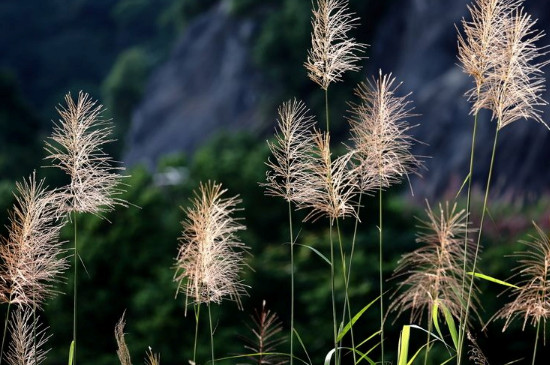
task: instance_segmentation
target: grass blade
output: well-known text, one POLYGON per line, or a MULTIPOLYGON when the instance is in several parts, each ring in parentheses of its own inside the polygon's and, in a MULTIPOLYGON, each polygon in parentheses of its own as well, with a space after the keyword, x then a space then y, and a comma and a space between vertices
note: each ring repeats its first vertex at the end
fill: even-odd
POLYGON ((337 342, 340 342, 345 335, 351 328, 355 323, 363 314, 365 311, 369 309, 371 305, 375 303, 379 300, 380 296, 376 298, 360 310, 351 320, 351 321, 346 324, 340 332, 337 338, 337 342))
POLYGON ((505 286, 506 286, 518 289, 518 286, 512 284, 502 280, 498 279, 492 277, 478 272, 474 273, 472 272, 468 272, 467 275, 472 275, 481 279, 495 283, 505 286))
POLYGON ((296 244, 293 245, 300 246, 310 249, 312 251, 326 262, 331 266, 332 265, 329 259, 325 256, 319 251, 313 247, 308 245, 294 243, 296 244))

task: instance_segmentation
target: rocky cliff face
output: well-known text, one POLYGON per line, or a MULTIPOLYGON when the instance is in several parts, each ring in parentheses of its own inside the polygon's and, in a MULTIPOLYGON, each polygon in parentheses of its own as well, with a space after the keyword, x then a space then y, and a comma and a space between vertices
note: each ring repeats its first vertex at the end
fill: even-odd
MULTIPOLYGON (((397 4, 388 14, 388 18, 381 21, 373 47, 369 68, 371 73, 379 68, 392 73, 404 83, 403 90, 412 91, 416 110, 421 116, 416 120, 420 124, 415 133, 418 139, 428 145, 417 145, 415 153, 432 157, 426 160, 427 171, 423 172, 423 178, 413 178, 413 185, 416 195, 421 198, 448 193, 449 197, 453 197, 468 173, 473 117, 469 115, 470 105, 463 96, 465 91, 473 86, 472 81, 460 70, 456 56, 457 32, 453 23, 461 30, 461 17, 470 18, 466 7, 471 1, 461 0, 443 2, 435 0, 408 0, 397 4)), ((493 184, 493 190, 501 195, 520 195, 527 197, 550 191, 550 172, 547 157, 550 152, 550 133, 543 125, 530 120, 521 120, 502 129, 499 134, 493 184)), ((481 185, 485 183, 492 148, 495 126, 487 112, 479 117, 475 159, 474 184, 481 185)), ((539 30, 547 28, 550 23, 550 2, 533 1, 525 1, 526 10, 538 21, 539 30)), ((550 121, 550 108, 544 108, 544 121, 550 121)), ((550 38, 544 37, 543 44, 550 44, 550 38)), ((545 99, 550 101, 550 94, 546 92, 545 99)))
MULTIPOLYGON (((252 65, 249 52, 255 26, 253 20, 231 19, 221 6, 195 21, 188 29, 169 60, 155 72, 151 79, 142 103, 135 111, 129 138, 130 144, 126 159, 129 164, 143 162, 152 167, 161 155, 176 151, 191 152, 213 132, 220 130, 254 129, 261 125, 258 100, 267 94, 260 74, 252 65)), ((380 22, 375 39, 369 42, 372 46, 370 58, 366 62, 364 73, 374 75, 381 69, 385 72, 393 72, 397 79, 404 82, 402 89, 405 93, 412 90, 415 110, 421 116, 412 122, 420 124, 415 130, 417 139, 427 144, 417 146, 415 153, 431 157, 426 160, 427 171, 423 171, 423 178, 413 178, 412 182, 417 198, 440 196, 447 192, 453 197, 468 172, 473 117, 469 114, 470 106, 463 94, 473 83, 461 70, 456 57, 457 31, 462 17, 469 17, 466 0, 441 1, 437 0, 401 0, 393 2, 394 6, 380 22)), ((550 150, 550 134, 544 126, 531 120, 521 120, 501 130, 496 160, 493 190, 505 194, 512 192, 524 194, 537 194, 550 190, 550 171, 547 160, 550 150)), ((486 178, 495 127, 487 113, 480 116, 476 149, 476 169, 473 183, 482 185, 486 178)), ((532 0, 525 3, 529 13, 538 18, 541 30, 550 23, 550 2, 532 0)), ((545 110, 545 120, 550 120, 550 110, 545 110)), ((544 44, 550 44, 550 38, 546 37, 544 44)), ((550 100, 548 93, 544 99, 550 100)))
POLYGON ((252 66, 249 49, 255 26, 254 20, 232 19, 222 3, 196 20, 187 28, 168 61, 156 70, 149 81, 142 102, 133 113, 125 162, 130 165, 141 163, 152 169, 163 155, 178 152, 190 153, 213 134, 222 130, 231 131, 242 129, 254 129, 259 123, 261 116, 258 110, 258 106, 263 90, 261 74, 252 66))

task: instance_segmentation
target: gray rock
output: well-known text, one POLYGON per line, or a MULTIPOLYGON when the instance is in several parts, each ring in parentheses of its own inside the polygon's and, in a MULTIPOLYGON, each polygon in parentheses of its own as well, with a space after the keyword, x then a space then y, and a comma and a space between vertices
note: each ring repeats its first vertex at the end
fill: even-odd
POLYGON ((196 19, 187 29, 169 59, 155 71, 148 83, 142 102, 133 113, 124 162, 130 166, 140 162, 152 170, 162 155, 179 152, 191 153, 202 142, 214 133, 223 130, 234 131, 242 129, 253 129, 260 124, 261 117, 258 107, 263 88, 261 75, 253 66, 249 54, 250 43, 255 29, 255 21, 248 19, 234 19, 230 17, 223 3, 196 19))
MULTIPOLYGON (((422 172, 423 178, 413 177, 412 182, 416 197, 420 199, 445 196, 452 199, 468 174, 473 118, 469 113, 470 105, 464 97, 464 92, 473 86, 473 81, 458 67, 457 50, 457 31, 453 24, 460 30, 462 17, 470 18, 466 5, 471 1, 408 0, 395 2, 394 8, 388 12, 388 18, 381 21, 373 46, 368 68, 370 73, 375 74, 380 67, 385 72, 392 71, 397 79, 404 82, 401 90, 413 92, 412 98, 420 117, 410 121, 421 124, 414 131, 417 139, 427 144, 415 146, 415 154, 432 157, 426 160, 427 171, 422 172)), ((532 120, 520 120, 502 129, 499 133, 492 188, 496 194, 517 197, 537 196, 550 190, 550 171, 547 158, 550 152, 550 133, 543 125, 532 120)), ((485 186, 493 143, 495 123, 490 121, 490 113, 483 113, 479 118, 476 142, 474 184, 480 187, 485 186)), ((526 10, 535 18, 539 18, 539 29, 549 28, 550 2, 525 1, 526 10)), ((549 121, 549 108, 544 108, 544 120, 549 121)), ((543 39, 544 44, 550 44, 548 37, 543 39)), ((543 98, 550 100, 547 92, 543 98)))

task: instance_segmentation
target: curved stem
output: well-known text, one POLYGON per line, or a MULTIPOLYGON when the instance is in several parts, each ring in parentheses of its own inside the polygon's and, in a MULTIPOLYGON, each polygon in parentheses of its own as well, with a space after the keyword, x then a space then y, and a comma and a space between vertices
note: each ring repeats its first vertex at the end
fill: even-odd
MULTIPOLYGON (((465 292, 466 282, 467 263, 468 243, 469 225, 469 221, 471 206, 471 195, 473 175, 473 170, 475 150, 475 144, 477 129, 478 113, 476 113, 474 117, 474 123, 472 135, 468 180, 468 184, 466 208, 466 213, 468 217, 468 223, 465 228, 464 252, 463 261, 462 287, 461 296, 465 292)), ((463 339, 464 341, 465 325, 465 318, 463 317, 464 313, 463 307, 461 306, 459 329, 459 347, 457 350, 457 363, 460 364, 461 362, 463 339)))
POLYGON ((196 354, 198 338, 199 319, 200 317, 200 303, 199 303, 194 306, 195 314, 195 319, 196 323, 195 330, 194 344, 193 353, 193 363, 196 364, 196 354))
POLYGON ((213 331, 212 318, 211 311, 211 307, 210 303, 207 303, 209 319, 210 332, 211 350, 211 360, 212 364, 215 364, 214 351, 214 346, 213 331))
POLYGON ((382 362, 380 363, 384 364, 384 319, 383 296, 383 254, 382 250, 383 242, 383 217, 382 210, 383 192, 381 184, 379 187, 379 275, 380 297, 380 327, 381 349, 382 356, 381 358, 382 362))
MULTIPOLYGON (((481 216, 478 232, 478 235, 475 250, 472 269, 472 278, 470 282, 466 304, 466 308, 464 316, 464 322, 462 325, 463 328, 462 333, 465 333, 466 323, 468 318, 471 302, 471 298, 473 289, 474 277, 475 277, 477 261, 479 253, 480 244, 483 227, 484 220, 486 211, 493 169, 495 157, 499 131, 498 127, 499 123, 497 123, 492 152, 489 170, 487 180, 482 211, 481 216)), ((458 352, 462 348, 462 344, 459 344, 458 352)), ((464 340, 464 334, 462 337, 462 343, 464 340)), ((458 362, 460 365, 460 356, 458 362)))

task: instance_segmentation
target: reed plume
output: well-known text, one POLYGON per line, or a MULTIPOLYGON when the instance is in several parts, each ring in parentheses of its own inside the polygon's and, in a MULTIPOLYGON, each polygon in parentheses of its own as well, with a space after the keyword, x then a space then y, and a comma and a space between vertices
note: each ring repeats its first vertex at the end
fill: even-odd
MULTIPOLYGON (((397 312, 398 316, 404 312, 410 310, 410 320, 418 323, 422 321, 423 314, 427 313, 429 318, 436 301, 445 306, 455 318, 459 319, 468 288, 463 287, 462 280, 464 261, 464 236, 468 223, 466 210, 458 210, 455 203, 451 208, 447 202, 444 207, 439 203, 439 212, 434 212, 428 204, 426 211, 428 219, 421 221, 420 230, 416 240, 422 246, 410 253, 403 255, 394 273, 393 278, 402 278, 389 310, 397 312)), ((469 248, 466 257, 468 261, 472 259, 474 246, 472 240, 468 240, 469 248)), ((471 308, 475 313, 477 300, 474 292, 471 308)))
POLYGON ((299 200, 303 189, 301 189, 304 180, 308 179, 304 164, 311 152, 311 129, 314 123, 313 117, 309 115, 309 111, 303 102, 294 100, 285 102, 279 107, 278 112, 277 130, 275 136, 275 143, 268 142, 269 147, 274 160, 269 159, 267 165, 269 169, 266 175, 267 182, 263 184, 266 188, 266 194, 273 196, 279 196, 283 198, 288 202, 299 200))
POLYGON ((219 303, 226 297, 236 302, 240 306, 240 296, 246 294, 246 287, 239 278, 239 274, 246 265, 244 261, 244 255, 249 247, 240 242, 236 232, 246 229, 232 214, 239 210, 236 206, 242 201, 236 196, 228 198, 222 197, 226 191, 220 184, 209 182, 200 184, 199 191, 191 201, 191 207, 184 209, 188 218, 182 222, 183 229, 175 265, 174 281, 178 283, 178 292, 185 293, 187 304, 189 300, 194 304, 207 303, 219 303))
POLYGON ((33 318, 33 311, 29 308, 19 308, 11 317, 9 325, 11 337, 11 340, 6 358, 8 365, 37 365, 43 363, 49 350, 44 350, 43 348, 50 336, 46 336, 45 330, 38 322, 39 317, 33 318))
POLYGON ((151 347, 149 347, 147 354, 146 352, 145 365, 160 365, 160 354, 156 353, 153 353, 151 347))
POLYGON ((103 146, 112 141, 109 137, 112 131, 112 126, 110 122, 102 117, 103 109, 85 93, 80 91, 76 103, 69 93, 65 97, 66 106, 60 106, 57 110, 61 118, 54 126, 50 140, 46 142, 47 159, 71 177, 70 184, 60 192, 64 202, 64 209, 67 213, 76 212, 86 212, 97 214, 112 210, 116 204, 126 206, 126 202, 115 197, 123 192, 120 185, 121 176, 117 172, 124 169, 123 167, 113 166, 114 162, 111 157, 103 151, 103 146))
POLYGON ((130 365, 132 364, 130 355, 125 339, 124 326, 125 328, 125 312, 120 319, 116 324, 114 333, 118 348, 117 349, 117 355, 121 364, 122 365, 130 365))
POLYGON ((248 327, 254 338, 245 338, 246 343, 245 348, 249 350, 255 355, 248 358, 252 363, 259 364, 279 365, 288 363, 288 361, 281 358, 282 356, 271 354, 276 351, 278 346, 284 342, 284 338, 279 337, 282 331, 282 325, 278 318, 277 314, 266 308, 266 301, 263 300, 261 310, 254 309, 254 315, 251 316, 253 325, 248 327), (262 354, 257 356, 255 354, 262 354))
POLYGON ((328 89, 330 83, 340 81, 345 71, 356 71, 360 69, 355 63, 363 59, 357 53, 365 51, 366 45, 356 42, 354 38, 349 38, 348 33, 355 27, 355 23, 358 18, 354 18, 352 13, 348 12, 347 0, 317 0, 317 6, 313 8, 312 25, 313 30, 311 35, 312 47, 308 51, 307 60, 304 64, 308 72, 308 76, 324 90, 328 89))
POLYGON ((493 119, 497 120, 497 128, 500 129, 520 119, 533 119, 549 127, 541 118, 542 112, 537 108, 548 104, 540 97, 545 90, 545 82, 542 69, 549 61, 539 61, 539 58, 547 54, 546 47, 540 48, 535 44, 544 36, 543 32, 534 29, 536 22, 521 8, 522 0, 480 0, 469 8, 472 18, 470 22, 463 20, 464 36, 459 34, 459 56, 464 71, 473 77, 476 85, 466 94, 473 102, 472 113, 477 114, 482 108, 491 110, 493 119))
POLYGON ((58 206, 57 195, 47 190, 44 186, 44 180, 37 182, 34 172, 28 179, 16 184, 17 191, 15 205, 9 215, 8 237, 1 237, 0 256, 3 263, 0 273, 2 289, 2 300, 35 308, 41 307, 45 300, 53 296, 55 292, 54 287, 67 267, 66 257, 59 241, 59 232, 63 223, 58 219, 58 206))
POLYGON ((328 217, 332 222, 338 218, 356 215, 352 199, 355 195, 356 187, 355 175, 350 163, 353 153, 349 152, 332 161, 330 147, 330 137, 327 133, 316 130, 313 135, 313 153, 305 163, 304 167, 305 171, 304 175, 306 178, 301 183, 302 192, 298 201, 298 209, 307 208, 312 209, 304 220, 310 220, 314 221, 323 216, 328 217))
POLYGON ((408 98, 410 94, 403 96, 397 96, 396 92, 400 84, 394 86, 395 80, 391 74, 384 76, 380 70, 379 78, 359 84, 354 93, 360 98, 360 104, 352 104, 350 121, 354 155, 354 161, 357 166, 358 186, 362 192, 368 192, 380 188, 384 189, 395 183, 399 182, 410 174, 415 173, 423 163, 410 152, 415 139, 407 133, 413 128, 406 120, 413 116, 408 98))
POLYGON ((517 254, 519 265, 516 269, 520 279, 516 287, 511 289, 511 296, 515 297, 513 301, 507 304, 496 313, 493 318, 505 320, 503 330, 504 332, 515 318, 522 318, 523 322, 522 328, 525 329, 526 324, 529 322, 534 326, 550 317, 550 240, 547 234, 537 225, 533 223, 537 233, 537 236, 530 235, 531 240, 527 241, 519 241, 526 245, 526 250, 517 254))

